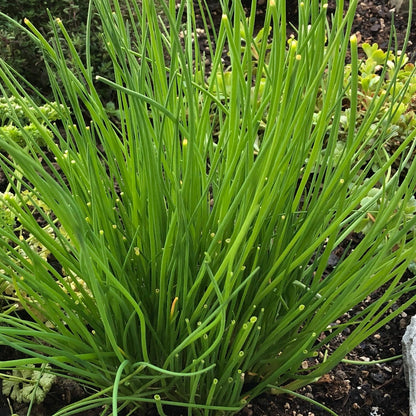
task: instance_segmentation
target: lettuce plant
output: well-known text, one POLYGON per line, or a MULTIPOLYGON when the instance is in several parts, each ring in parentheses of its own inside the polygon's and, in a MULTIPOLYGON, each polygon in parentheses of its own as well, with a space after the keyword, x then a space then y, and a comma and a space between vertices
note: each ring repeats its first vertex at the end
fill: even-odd
POLYGON ((86 60, 81 59, 60 19, 54 21, 56 41, 51 44, 26 20, 33 43, 43 51, 61 125, 51 123, 27 93, 7 63, 0 61, 3 96, 18 102, 26 118, 37 127, 49 151, 45 152, 22 128, 25 147, 1 138, 1 166, 9 180, 12 196, 2 200, 18 223, 0 228, 0 277, 13 285, 25 313, 0 313, 0 342, 26 354, 27 358, 0 363, 3 371, 23 370, 34 364, 55 375, 74 377, 90 389, 90 396, 56 413, 65 416, 103 405, 116 412, 154 406, 164 416, 167 405, 183 407, 190 416, 234 413, 263 391, 290 392, 319 378, 343 359, 348 352, 416 300, 414 296, 385 316, 397 299, 416 288, 415 278, 402 280, 403 273, 416 254, 413 233, 416 217, 408 213, 416 184, 416 163, 412 158, 416 131, 408 132, 398 147, 381 162, 375 151, 387 143, 394 111, 377 118, 387 100, 399 107, 402 95, 394 94, 400 65, 392 71, 390 86, 384 94, 376 95, 362 122, 357 124, 359 71, 357 40, 350 32, 357 0, 351 1, 344 17, 342 0, 328 26, 327 5, 314 0, 300 2, 297 38, 287 42, 285 2, 268 0, 264 34, 271 25, 271 43, 257 41, 254 35, 255 6, 247 21, 240 1, 224 2, 222 21, 209 46, 213 68, 206 73, 204 56, 194 38, 193 1, 160 3, 164 16, 152 1, 127 2, 130 20, 126 23, 117 0, 93 0, 89 7, 101 18, 103 36, 114 69, 112 80, 95 73, 89 58, 89 32, 86 36, 86 60), (357 246, 332 269, 327 267, 330 255, 367 216, 367 208, 377 203, 380 215, 357 246), (348 49, 351 56, 349 131, 340 150, 339 129, 345 98, 345 59, 348 49), (336 320, 382 286, 384 295, 338 326, 336 320), (96 90, 97 81, 115 91, 117 118, 113 118, 96 90), (17 225, 51 253, 46 258, 15 232, 17 225), (346 340, 330 353, 325 347, 346 328, 352 329, 346 340), (229 49, 231 71, 222 66, 223 48, 229 49), (42 129, 43 124, 54 134, 53 138, 42 129), (64 51, 70 51, 71 68, 64 51))

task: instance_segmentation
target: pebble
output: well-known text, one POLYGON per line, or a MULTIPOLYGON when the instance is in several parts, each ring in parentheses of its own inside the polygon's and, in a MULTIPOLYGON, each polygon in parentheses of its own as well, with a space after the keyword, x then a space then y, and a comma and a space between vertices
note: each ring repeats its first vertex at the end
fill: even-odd
POLYGON ((381 416, 381 414, 379 412, 379 408, 374 406, 371 409, 370 416, 381 416))
POLYGON ((385 377, 382 373, 378 372, 379 373, 371 373, 370 376, 373 381, 379 384, 383 384, 385 381, 385 377))
POLYGON ((335 373, 336 378, 343 380, 346 378, 346 373, 342 370, 337 370, 335 373))
POLYGON ((254 413, 252 409, 247 406, 246 407, 242 409, 241 414, 244 416, 252 416, 254 413))

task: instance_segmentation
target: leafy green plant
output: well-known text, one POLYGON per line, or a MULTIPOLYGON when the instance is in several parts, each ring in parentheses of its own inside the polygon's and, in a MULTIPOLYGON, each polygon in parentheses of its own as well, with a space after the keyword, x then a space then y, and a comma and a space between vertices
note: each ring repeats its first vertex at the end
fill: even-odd
POLYGON ((4 61, 0 62, 3 95, 18 102, 25 117, 38 127, 52 158, 23 130, 25 147, 1 138, 1 167, 9 179, 12 196, 2 200, 21 228, 51 253, 46 259, 8 224, 1 228, 0 276, 12 285, 26 314, 0 313, 0 342, 26 354, 28 358, 0 363, 2 371, 25 370, 30 365, 50 364, 44 371, 77 379, 91 390, 91 396, 56 413, 68 415, 104 405, 115 414, 128 406, 133 411, 153 404, 163 416, 167 405, 186 407, 189 414, 217 414, 235 412, 260 393, 273 388, 276 393, 292 391, 319 378, 338 363, 353 348, 416 300, 414 296, 385 318, 385 313, 399 297, 415 289, 416 279, 402 280, 402 275, 416 254, 413 233, 416 217, 407 212, 416 184, 416 164, 412 158, 416 131, 409 132, 394 152, 381 161, 375 151, 389 140, 388 127, 395 115, 388 110, 381 120, 378 115, 388 99, 397 108, 403 95, 393 94, 401 64, 397 65, 385 94, 375 94, 362 122, 357 124, 359 64, 356 38, 349 35, 357 1, 351 1, 345 18, 341 1, 328 29, 326 5, 313 0, 300 3, 298 37, 287 42, 285 2, 269 1, 265 18, 265 33, 270 25, 272 41, 247 44, 254 36, 255 7, 247 21, 240 2, 224 3, 222 22, 210 46, 213 71, 206 75, 203 57, 191 34, 195 31, 192 1, 162 3, 165 19, 159 19, 154 2, 130 3, 130 21, 126 23, 117 1, 94 0, 114 72, 112 79, 95 75, 89 59, 83 62, 61 20, 54 21, 54 32, 65 40, 51 44, 27 21, 37 48, 43 51, 62 127, 51 123, 21 86, 20 80, 4 61), (357 247, 332 270, 327 268, 329 256, 366 217, 368 207, 378 203, 379 216, 357 247), (339 149, 339 131, 345 94, 345 56, 349 48, 351 57, 349 126, 345 144, 339 149), (337 319, 383 285, 385 294, 343 324, 335 325, 337 319), (115 91, 118 119, 114 120, 96 90, 96 81, 115 91), (347 340, 330 354, 325 346, 347 327, 352 328, 347 340), (222 67, 222 51, 226 46, 230 52, 230 71, 222 67), (64 51, 69 51, 74 67, 69 69, 64 51), (55 134, 53 138, 42 129, 43 124, 55 134), (306 369, 301 366, 306 359, 312 364, 306 369), (262 100, 253 100, 262 88, 262 100), (225 78, 230 88, 220 87, 225 78))
MULTIPOLYGON (((406 54, 395 55, 392 51, 387 52, 380 50, 377 44, 370 45, 365 43, 361 46, 366 56, 360 64, 358 70, 358 86, 356 124, 360 124, 366 121, 366 114, 375 99, 386 96, 379 109, 378 114, 369 128, 369 133, 377 137, 384 132, 391 137, 377 152, 381 162, 374 164, 375 169, 386 157, 386 153, 391 154, 402 143, 403 139, 415 129, 416 125, 414 114, 415 107, 416 77, 414 65, 408 62, 408 58, 406 54), (391 117, 386 118, 387 113, 391 113, 391 117)), ((347 105, 340 121, 340 138, 346 139, 350 128, 349 121, 350 109, 347 105)), ((349 65, 345 66, 345 78, 346 98, 350 101, 351 70, 349 65)))
MULTIPOLYGON (((390 51, 386 52, 379 49, 377 44, 370 45, 365 42, 362 46, 365 56, 358 68, 358 78, 357 110, 355 126, 359 126, 366 121, 367 110, 371 107, 374 100, 381 97, 386 98, 380 107, 377 115, 370 126, 368 134, 374 136, 370 143, 374 142, 379 135, 385 134, 389 137, 382 146, 374 147, 374 151, 367 153, 368 147, 362 150, 363 157, 371 158, 375 156, 377 160, 373 164, 371 168, 377 170, 402 143, 409 134, 416 128, 415 113, 416 76, 414 65, 408 62, 407 54, 395 54, 390 51), (391 113, 391 117, 386 118, 387 113, 391 113)), ((377 184, 360 203, 360 208, 368 213, 355 228, 355 232, 367 233, 375 223, 383 205, 390 202, 385 194, 380 193, 380 184, 377 184)), ((340 130, 337 155, 341 154, 344 149, 349 130, 354 127, 349 125, 351 108, 344 104, 345 108, 342 113, 340 120, 340 130)), ((416 215, 416 203, 413 195, 407 202, 398 201, 397 212, 403 204, 404 222, 416 215)), ((346 98, 350 101, 351 93, 351 65, 346 65, 344 84, 346 91, 346 98)), ((416 263, 412 261, 409 265, 409 269, 414 272, 416 263)), ((414 159, 415 151, 408 155, 408 163, 414 159)), ((400 222, 394 224, 395 228, 401 226, 400 222)), ((414 238, 415 228, 409 237, 414 238)), ((387 183, 390 175, 386 175, 387 183)), ((385 237, 389 236, 388 230, 385 237)))
POLYGON ((41 403, 45 398, 47 393, 49 392, 56 377, 46 372, 37 370, 33 364, 24 370, 13 370, 13 375, 2 382, 2 390, 3 394, 8 395, 14 400, 18 402, 24 402, 29 403, 33 401, 35 403, 41 403))
MULTIPOLYGON (((23 146, 26 142, 25 138, 30 137, 31 142, 35 142, 40 146, 45 146, 42 136, 46 134, 53 139, 53 132, 43 123, 43 118, 49 122, 55 121, 59 118, 57 110, 55 108, 56 103, 46 103, 41 106, 36 106, 36 112, 39 112, 38 124, 34 124, 24 116, 24 113, 19 103, 14 98, 8 99, 1 97, 0 100, 0 138, 5 141, 11 140, 23 146)), ((21 98, 27 106, 31 106, 27 99, 21 98)))

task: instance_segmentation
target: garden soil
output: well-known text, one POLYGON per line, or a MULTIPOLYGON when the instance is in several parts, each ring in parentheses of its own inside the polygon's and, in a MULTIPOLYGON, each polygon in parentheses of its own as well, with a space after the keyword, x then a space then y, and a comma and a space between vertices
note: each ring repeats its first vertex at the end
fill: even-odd
MULTIPOLYGON (((314 383, 301 389, 299 393, 310 399, 320 402, 331 409, 340 416, 409 416, 408 393, 404 378, 402 358, 397 358, 393 360, 373 365, 355 365, 342 363, 314 383)), ((386 0, 375 1, 364 0, 359 3, 353 28, 359 42, 377 43, 382 50, 388 48, 391 22, 394 20, 399 49, 403 47, 406 29, 406 17, 392 13, 386 0)), ((416 314, 416 305, 413 305, 368 339, 360 344, 347 358, 353 360, 365 362, 378 360, 401 355, 401 339, 411 317, 416 314)), ((306 401, 292 396, 266 394, 257 398, 243 409, 238 416, 325 416, 329 413, 306 401)), ((74 381, 61 379, 55 383, 43 404, 33 407, 30 414, 34 416, 46 416, 51 415, 68 404, 86 396, 89 393, 74 381)), ((0 395, 0 416, 10 415, 10 404, 15 414, 21 416, 26 415, 27 406, 12 402, 6 397, 0 395)), ((405 47, 413 63, 416 57, 416 25, 413 25, 409 42, 405 47)), ((0 360, 15 359, 14 351, 3 347, 0 351, 0 360)), ((330 348, 335 348, 349 335, 347 330, 336 338, 330 348)), ((96 409, 85 412, 80 416, 99 416, 104 409, 96 409)), ((357 312, 375 299, 377 293, 357 306, 357 312)), ((263 6, 258 6, 258 21, 260 25, 264 13, 263 6)), ((137 413, 131 416, 153 416, 157 413, 153 411, 144 415, 137 413)), ((290 7, 289 13, 295 20, 297 11, 290 7)), ((209 0, 210 7, 217 7, 218 2, 209 0)), ((334 2, 330 2, 329 11, 334 11, 334 2)), ((218 15, 218 22, 220 17, 220 10, 215 11, 218 15)), ((171 414, 178 415, 182 413, 177 411, 171 414)), ((391 307, 397 308, 398 304, 391 307)))

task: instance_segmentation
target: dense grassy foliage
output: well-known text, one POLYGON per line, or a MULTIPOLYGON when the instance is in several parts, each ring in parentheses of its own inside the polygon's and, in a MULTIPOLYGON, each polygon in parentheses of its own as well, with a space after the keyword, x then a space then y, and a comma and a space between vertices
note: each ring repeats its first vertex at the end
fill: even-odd
POLYGON ((26 354, 29 358, 0 363, 2 370, 27 371, 34 363, 42 372, 76 378, 96 393, 56 414, 67 415, 104 405, 115 413, 127 407, 132 410, 154 405, 163 416, 165 405, 182 406, 190 413, 210 415, 235 412, 260 393, 273 388, 275 392, 294 390, 319 378, 343 359, 348 352, 416 299, 412 298, 385 318, 384 314, 399 297, 415 289, 415 279, 402 280, 403 273, 416 256, 413 236, 416 218, 410 210, 416 185, 416 163, 413 158, 416 131, 405 131, 394 151, 379 153, 391 140, 390 127, 401 107, 407 84, 398 79, 404 54, 389 73, 389 84, 380 95, 389 66, 387 57, 381 64, 375 91, 363 117, 358 85, 362 83, 356 38, 349 35, 357 1, 351 1, 345 17, 341 0, 328 27, 326 5, 313 0, 300 3, 297 37, 287 40, 285 3, 269 0, 262 38, 254 35, 255 6, 247 20, 240 2, 224 3, 221 25, 210 44, 212 67, 206 74, 204 59, 194 38, 195 24, 192 1, 162 3, 163 19, 152 1, 128 4, 128 21, 117 1, 95 0, 90 5, 100 18, 105 47, 112 64, 112 76, 97 76, 91 58, 92 12, 87 23, 85 50, 80 54, 61 20, 51 22, 55 41, 50 43, 27 19, 32 41, 43 54, 55 101, 47 103, 57 112, 55 124, 29 96, 15 72, 0 60, 1 89, 10 110, 10 122, 19 128, 24 140, 18 144, 8 135, 1 136, 1 166, 11 185, 0 201, 11 216, 0 229, 0 270, 8 291, 7 306, 0 315, 0 342, 26 354), (354 250, 348 250, 335 268, 328 268, 329 255, 377 208, 377 218, 354 250), (338 326, 335 321, 381 286, 386 290, 379 299, 338 326), (118 119, 112 116, 96 88, 98 82, 114 91, 118 119), (329 355, 325 346, 348 326, 351 330, 348 339, 329 355), (21 112, 42 137, 42 144, 24 131, 21 112), (347 50, 352 58, 347 79, 344 66, 347 50), (223 49, 229 50, 230 67, 223 67, 223 49), (346 96, 350 110, 345 114, 346 96))

